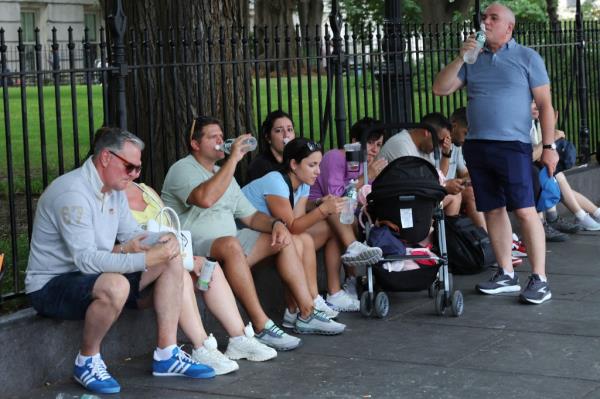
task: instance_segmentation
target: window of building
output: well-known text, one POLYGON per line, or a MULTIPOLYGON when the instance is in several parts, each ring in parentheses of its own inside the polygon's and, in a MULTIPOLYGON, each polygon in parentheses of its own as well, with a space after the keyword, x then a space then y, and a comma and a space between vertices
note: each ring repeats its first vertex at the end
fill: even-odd
POLYGON ((88 30, 88 34, 89 42, 93 43, 98 41, 97 38, 97 19, 95 14, 85 14, 84 17, 84 22, 85 26, 88 30))
POLYGON ((25 70, 33 70, 35 67, 35 36, 36 20, 36 16, 35 12, 31 11, 22 11, 21 14, 21 22, 22 34, 24 47, 24 52, 25 70))

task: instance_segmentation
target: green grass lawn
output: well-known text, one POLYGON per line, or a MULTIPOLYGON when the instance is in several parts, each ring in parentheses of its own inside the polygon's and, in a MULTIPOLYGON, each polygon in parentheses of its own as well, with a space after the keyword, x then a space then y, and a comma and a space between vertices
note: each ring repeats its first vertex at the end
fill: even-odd
MULTIPOLYGON (((47 167, 49 182, 58 175, 60 170, 59 153, 59 146, 62 147, 63 153, 62 167, 66 172, 75 166, 75 135, 79 141, 78 147, 80 160, 84 158, 89 149, 90 134, 101 125, 104 117, 103 112, 101 86, 96 84, 91 88, 93 123, 90 128, 87 98, 87 88, 84 84, 76 86, 76 99, 77 119, 73 117, 71 94, 71 87, 63 84, 60 88, 60 111, 57 111, 54 86, 44 86, 43 91, 43 99, 46 145, 42 147, 42 141, 37 87, 26 87, 26 112, 28 131, 27 138, 28 142, 30 179, 33 192, 40 193, 43 189, 42 171, 44 166, 42 160, 42 151, 45 150, 47 159, 45 167, 47 167), (59 145, 59 133, 56 120, 59 115, 62 120, 61 140, 63 146, 59 145)), ((21 89, 12 86, 9 90, 9 115, 12 164, 16 192, 25 192, 25 158, 23 108, 21 102, 21 89)), ((3 104, 0 114, 0 194, 6 196, 8 189, 8 179, 5 117, 6 111, 3 104)))

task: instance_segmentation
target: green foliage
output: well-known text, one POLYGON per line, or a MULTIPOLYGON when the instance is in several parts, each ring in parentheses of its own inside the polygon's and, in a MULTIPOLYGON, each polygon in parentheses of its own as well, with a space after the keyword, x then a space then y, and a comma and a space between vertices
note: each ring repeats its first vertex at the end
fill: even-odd
MULTIPOLYGON (((528 22, 535 23, 546 22, 549 20, 546 8, 546 0, 505 0, 501 2, 514 12, 518 23, 528 22)), ((481 10, 483 11, 492 1, 484 1, 481 5, 481 10)))
MULTIPOLYGON (((369 22, 379 24, 383 22, 384 16, 384 0, 341 0, 341 5, 343 12, 346 16, 347 22, 353 26, 358 26, 369 22)), ((512 9, 516 16, 517 22, 547 22, 548 18, 546 7, 546 0, 505 0, 502 2, 512 9)), ((404 0, 403 5, 403 18, 406 23, 422 23, 422 12, 421 8, 416 0, 404 0)), ((453 17, 453 22, 462 22, 465 18, 457 12, 453 17)), ((491 0, 481 2, 481 8, 482 10, 493 1, 491 0)), ((593 9, 593 0, 587 0, 585 4, 587 5, 589 9, 593 9)), ((468 19, 473 15, 474 9, 467 13, 468 19)))
POLYGON ((597 0, 587 0, 581 5, 582 9, 582 13, 586 21, 593 20, 595 21, 600 20, 600 5, 597 0))

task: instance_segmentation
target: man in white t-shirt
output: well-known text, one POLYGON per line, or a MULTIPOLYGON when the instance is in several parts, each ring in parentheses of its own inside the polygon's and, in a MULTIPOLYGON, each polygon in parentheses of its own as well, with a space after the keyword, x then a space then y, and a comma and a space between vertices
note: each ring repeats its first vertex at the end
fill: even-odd
MULTIPOLYGON (((433 151, 434 149, 432 135, 427 129, 416 128, 409 131, 404 130, 394 135, 388 139, 381 149, 378 158, 382 158, 390 162, 400 157, 409 156, 420 157, 434 164, 434 158, 433 151)), ((450 130, 451 132, 452 126, 446 117, 439 113, 431 113, 426 115, 422 118, 421 123, 431 126, 435 131, 441 151, 441 157, 439 167, 444 175, 447 173, 452 153, 452 144, 450 130)), ((460 212, 461 199, 460 194, 465 188, 465 179, 446 179, 444 185, 448 193, 444 200, 444 211, 446 215, 456 215, 460 212)))

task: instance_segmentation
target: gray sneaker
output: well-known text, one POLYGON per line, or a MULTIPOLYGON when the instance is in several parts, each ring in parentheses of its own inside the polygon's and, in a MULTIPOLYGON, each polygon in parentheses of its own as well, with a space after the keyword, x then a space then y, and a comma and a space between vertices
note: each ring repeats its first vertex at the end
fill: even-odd
POLYGON ((600 223, 596 222, 597 221, 588 214, 586 214, 583 219, 579 221, 579 223, 584 230, 589 231, 599 231, 600 229, 600 223))
POLYGON ((482 293, 491 295, 495 294, 511 292, 517 292, 521 290, 519 283, 518 277, 515 273, 514 278, 512 278, 508 275, 504 274, 502 269, 498 268, 496 272, 488 281, 480 283, 476 285, 476 289, 482 293))
POLYGON ((550 299, 551 299, 552 295, 549 286, 547 282, 543 282, 537 274, 532 274, 529 278, 528 284, 527 285, 520 295, 520 300, 525 303, 540 304, 550 299))
POLYGON ((562 242, 566 241, 570 238, 567 234, 560 232, 552 227, 548 223, 544 222, 543 224, 544 228, 545 236, 547 242, 562 242))
POLYGON ((561 217, 557 217, 557 219, 553 221, 546 221, 551 227, 560 232, 570 234, 574 234, 580 231, 583 227, 578 224, 569 222, 561 217))
POLYGON ((332 320, 327 317, 324 312, 315 309, 308 319, 304 319, 299 316, 296 321, 294 331, 300 334, 310 334, 333 335, 341 334, 345 329, 345 325, 332 320))
POLYGON ((259 333, 254 336, 258 341, 279 351, 286 351, 295 349, 301 344, 301 340, 299 338, 289 335, 279 328, 270 318, 266 323, 264 329, 259 333))

